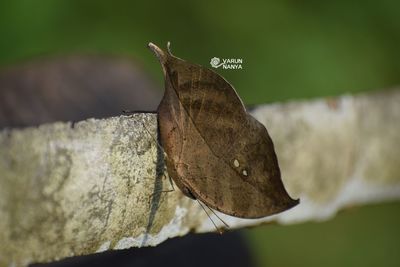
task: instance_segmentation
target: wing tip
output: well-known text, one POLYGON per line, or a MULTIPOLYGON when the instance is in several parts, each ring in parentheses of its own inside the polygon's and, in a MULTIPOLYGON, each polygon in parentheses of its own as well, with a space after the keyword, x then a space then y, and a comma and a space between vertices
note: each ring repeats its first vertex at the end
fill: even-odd
POLYGON ((163 65, 167 62, 169 55, 170 48, 169 47, 169 41, 168 44, 168 53, 166 53, 160 48, 158 46, 151 42, 148 43, 148 48, 153 51, 153 52, 157 57, 159 60, 163 65))

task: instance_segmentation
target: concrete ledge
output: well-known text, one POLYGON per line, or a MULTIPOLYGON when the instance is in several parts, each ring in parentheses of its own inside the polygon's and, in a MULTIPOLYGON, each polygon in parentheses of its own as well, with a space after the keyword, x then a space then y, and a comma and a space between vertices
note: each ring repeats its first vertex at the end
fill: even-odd
MULTIPOLYGON (((71 123, 53 123, 34 128, 4 130, 0 132, 0 241, 0 266, 22 266, 35 262, 46 262, 71 256, 88 254, 113 249, 156 245, 171 237, 185 235, 189 230, 203 232, 215 230, 207 217, 196 202, 184 197, 179 190, 166 194, 157 193, 170 188, 169 181, 163 177, 164 167, 163 155, 154 140, 157 122, 155 114, 136 114, 99 120, 91 119, 76 123, 73 128, 71 123)), ((258 106, 252 113, 257 119, 266 125, 275 144, 285 184, 291 196, 302 199, 300 205, 284 213, 259 220, 246 220, 223 215, 224 220, 233 228, 245 227, 273 220, 282 224, 328 219, 345 207, 400 198, 400 90, 389 90, 354 96, 258 106)))

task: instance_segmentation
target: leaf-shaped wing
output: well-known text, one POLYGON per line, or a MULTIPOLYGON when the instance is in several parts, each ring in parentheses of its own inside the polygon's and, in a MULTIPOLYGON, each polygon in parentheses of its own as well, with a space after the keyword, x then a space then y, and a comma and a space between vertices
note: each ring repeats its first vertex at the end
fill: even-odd
POLYGON ((167 154, 167 170, 177 184, 187 195, 196 197, 209 206, 225 213, 239 217, 252 218, 262 217, 283 211, 297 204, 287 193, 281 181, 279 167, 272 142, 265 127, 246 112, 242 102, 231 85, 219 75, 208 69, 184 61, 162 51, 157 48, 153 48, 160 59, 164 69, 166 87, 164 96, 158 108, 158 113, 161 142, 167 154))

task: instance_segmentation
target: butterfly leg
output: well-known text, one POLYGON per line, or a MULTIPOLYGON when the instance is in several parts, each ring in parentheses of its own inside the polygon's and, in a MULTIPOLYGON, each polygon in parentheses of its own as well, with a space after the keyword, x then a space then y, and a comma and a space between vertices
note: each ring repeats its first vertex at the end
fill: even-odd
MULTIPOLYGON (((172 192, 173 191, 175 190, 173 182, 171 177, 168 175, 168 177, 170 184, 172 188, 172 192)), ((163 176, 166 178, 166 177, 164 174, 163 176)))
MULTIPOLYGON (((172 181, 171 177, 168 174, 168 176, 172 189, 157 191, 158 192, 154 192, 149 196, 148 203, 150 204, 152 199, 153 199, 154 196, 160 194, 165 193, 169 193, 175 191, 175 188, 172 181)), ((166 178, 165 174, 163 174, 164 178, 166 178)))
POLYGON ((126 115, 129 115, 137 113, 138 112, 136 112, 132 110, 122 110, 122 113, 126 115))
MULTIPOLYGON (((189 189, 184 183, 183 180, 179 179, 174 179, 175 183, 182 192, 183 194, 191 199, 195 200, 196 198, 189 189)), ((181 162, 179 162, 175 164, 175 166, 174 170, 175 170, 180 167, 179 166, 183 165, 185 168, 189 168, 189 165, 185 163, 181 162)), ((175 177, 178 177, 177 173, 175 177)))
POLYGON ((164 149, 163 148, 156 138, 152 135, 143 122, 142 121, 143 127, 144 127, 146 131, 157 145, 160 150, 163 152, 161 153, 164 153, 164 149))

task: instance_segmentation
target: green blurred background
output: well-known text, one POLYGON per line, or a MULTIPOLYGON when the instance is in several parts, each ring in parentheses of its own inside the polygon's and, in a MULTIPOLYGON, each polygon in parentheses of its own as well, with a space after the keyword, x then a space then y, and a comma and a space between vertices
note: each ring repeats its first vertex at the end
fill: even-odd
MULTIPOLYGON (((62 54, 83 53, 129 55, 161 85, 163 80, 159 64, 145 46, 150 41, 163 46, 171 40, 173 53, 180 57, 208 67, 210 59, 215 56, 222 58, 243 58, 244 70, 217 70, 234 85, 247 105, 294 99, 327 96, 393 87, 400 83, 400 1, 379 1, 253 1, 239 4, 231 1, 149 1, 145 2, 125 1, 19 0, 20 1, 0 1, 0 68, 40 57, 62 54)), ((291 226, 268 225, 245 231, 260 266, 400 266, 400 203, 391 203, 353 209, 342 213, 332 220, 324 223, 308 223, 291 226)))

